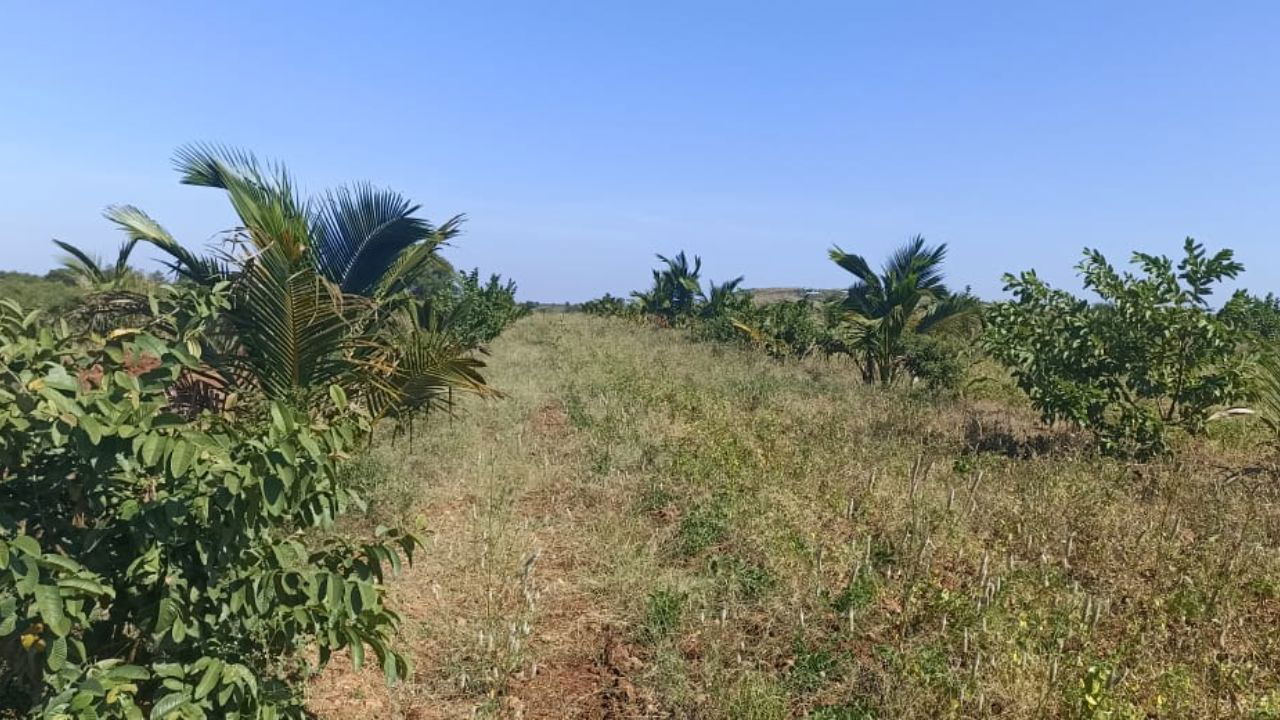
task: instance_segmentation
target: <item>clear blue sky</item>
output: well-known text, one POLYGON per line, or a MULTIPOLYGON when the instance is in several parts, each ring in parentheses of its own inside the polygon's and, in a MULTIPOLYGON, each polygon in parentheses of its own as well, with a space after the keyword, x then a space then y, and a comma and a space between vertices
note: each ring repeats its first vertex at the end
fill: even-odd
POLYGON ((999 294, 1001 272, 1035 267, 1052 281, 1075 288, 1073 266, 1083 245, 1102 247, 1120 261, 1134 248, 1174 254, 1186 235, 1236 250, 1249 269, 1243 283, 1254 290, 1280 290, 1280 3, 1086 2, 414 2, 22 3, 0 0, 0 267, 42 272, 55 264, 52 237, 111 253, 119 239, 99 213, 108 203, 137 203, 193 247, 233 222, 224 199, 213 191, 179 186, 168 164, 174 147, 194 139, 230 143, 286 162, 310 190, 361 178, 395 188, 418 200, 433 221, 464 211, 472 219, 450 255, 454 263, 513 276, 527 300, 578 300, 646 285, 653 252, 701 254, 713 280, 744 273, 748 286, 841 286, 849 277, 825 258, 832 243, 878 258, 915 232, 951 245, 950 279, 991 298, 999 294))

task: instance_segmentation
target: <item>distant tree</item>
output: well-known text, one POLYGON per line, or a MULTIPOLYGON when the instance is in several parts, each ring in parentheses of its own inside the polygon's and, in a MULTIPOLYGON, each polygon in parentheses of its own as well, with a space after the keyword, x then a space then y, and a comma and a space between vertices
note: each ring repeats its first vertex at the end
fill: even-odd
POLYGON ((667 266, 663 269, 653 270, 653 285, 649 291, 633 293, 640 304, 642 312, 672 321, 692 315, 698 302, 703 296, 700 280, 702 260, 695 255, 691 266, 685 252, 681 252, 670 259, 660 254, 656 257, 667 266))
POLYGON ((43 276, 17 272, 0 271, 0 298, 12 300, 27 308, 50 310, 59 310, 69 307, 84 293, 68 280, 61 270, 54 270, 43 276))
POLYGON ((1272 341, 1280 339, 1280 298, 1270 292, 1264 297, 1259 297, 1251 294, 1244 290, 1238 290, 1224 305, 1218 314, 1220 318, 1229 323, 1238 330, 1262 341, 1272 341))
POLYGON ((72 244, 55 239, 53 243, 67 254, 61 260, 63 273, 76 285, 90 292, 115 292, 141 290, 147 283, 147 277, 129 265, 129 259, 138 242, 138 238, 128 238, 119 248, 114 262, 107 264, 99 257, 92 255, 72 244))

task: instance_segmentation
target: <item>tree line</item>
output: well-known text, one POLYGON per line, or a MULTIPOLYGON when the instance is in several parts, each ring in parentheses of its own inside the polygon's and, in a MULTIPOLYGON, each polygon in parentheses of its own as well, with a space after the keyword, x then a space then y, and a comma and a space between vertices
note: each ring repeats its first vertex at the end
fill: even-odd
POLYGON ((867 383, 883 386, 907 384, 950 392, 965 382, 966 369, 984 358, 999 363, 1047 423, 1068 423, 1092 431, 1104 453, 1147 458, 1167 451, 1174 432, 1202 434, 1210 421, 1240 415, 1255 415, 1274 428, 1280 423, 1280 363, 1275 359, 1280 332, 1280 301, 1272 294, 1261 297, 1237 290, 1218 310, 1211 306, 1213 291, 1244 271, 1229 248, 1212 254, 1190 237, 1184 242, 1181 260, 1138 252, 1130 259, 1137 272, 1119 271, 1097 250, 1086 249, 1077 269, 1092 300, 1047 286, 1033 271, 1003 277, 1010 299, 984 303, 969 292, 948 289, 943 271, 948 248, 915 236, 896 250, 877 271, 863 256, 832 248, 829 259, 854 276, 854 281, 838 299, 756 303, 739 278, 703 290, 701 258, 659 256, 651 287, 626 299, 609 295, 583 304, 582 311, 686 328, 697 338, 750 345, 779 358, 817 354, 850 357, 867 383))

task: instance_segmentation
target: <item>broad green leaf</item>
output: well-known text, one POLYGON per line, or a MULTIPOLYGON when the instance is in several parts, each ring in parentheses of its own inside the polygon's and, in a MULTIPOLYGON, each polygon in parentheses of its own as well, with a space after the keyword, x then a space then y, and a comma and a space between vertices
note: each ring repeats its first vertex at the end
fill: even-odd
POLYGON ((64 555, 53 553, 48 553, 41 556, 41 562, 46 565, 71 573, 77 573, 84 569, 80 565, 64 555))
POLYGON ((63 602, 57 587, 46 585, 38 585, 34 592, 37 608, 42 619, 54 634, 61 637, 69 632, 71 622, 65 617, 63 602))
POLYGON ((28 535, 17 535, 11 542, 12 547, 30 556, 37 557, 41 556, 41 550, 39 544, 35 539, 28 535))
POLYGON ((346 410, 348 403, 348 399, 344 390, 339 385, 329 385, 329 392, 331 399, 337 409, 342 410, 346 410))
POLYGON ((46 659, 46 664, 50 671, 57 672, 66 664, 67 656, 67 639, 64 637, 58 637, 50 644, 46 659))
POLYGON ((262 479, 262 490, 264 499, 267 506, 273 513, 278 513, 284 508, 284 497, 285 487, 280 477, 274 475, 270 475, 262 479))
POLYGON ((148 466, 153 466, 156 462, 159 456, 161 445, 161 436, 151 432, 142 443, 140 455, 141 460, 148 466))
POLYGON ((151 674, 145 668, 135 665, 121 665, 113 667, 108 674, 113 678, 124 680, 142 681, 150 678, 151 674))
POLYGON ((178 439, 172 440, 172 447, 169 460, 171 473, 176 477, 180 477, 184 476, 192 460, 196 453, 196 447, 193 443, 178 439))
POLYGON ((384 661, 383 666, 386 682, 388 686, 395 686, 399 674, 397 664, 397 656, 392 652, 387 652, 384 661))
POLYGON ((149 716, 150 720, 163 720, 189 702, 189 696, 184 692, 176 692, 164 696, 154 705, 149 716))
POLYGON ((80 417, 80 427, 85 431, 89 438, 92 445, 98 445, 101 440, 104 433, 103 427, 90 415, 87 414, 80 417))
POLYGON ((163 635, 171 628, 178 616, 178 608, 174 601, 169 597, 165 597, 160 600, 158 607, 156 622, 153 632, 157 635, 163 635))
POLYGON ((194 691, 194 699, 198 700, 202 699, 210 693, 217 685, 221 677, 223 664, 220 660, 211 659, 194 691))

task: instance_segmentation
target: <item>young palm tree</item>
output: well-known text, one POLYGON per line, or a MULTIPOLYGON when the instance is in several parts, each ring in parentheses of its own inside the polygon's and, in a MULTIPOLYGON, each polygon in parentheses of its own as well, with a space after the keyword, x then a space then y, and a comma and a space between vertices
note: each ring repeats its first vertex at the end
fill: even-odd
POLYGON ((77 287, 83 291, 70 315, 73 320, 99 332, 135 324, 147 314, 149 306, 145 291, 149 281, 144 275, 129 265, 129 259, 138 241, 132 238, 125 241, 118 250, 114 263, 110 264, 70 243, 54 239, 53 243, 67 254, 61 259, 62 269, 77 287))
POLYGON ((845 324, 851 337, 851 343, 862 355, 864 376, 869 383, 890 384, 897 378, 904 352, 904 336, 909 333, 923 333, 972 328, 978 321, 978 302, 968 294, 952 294, 945 288, 941 266, 946 256, 946 245, 926 246, 924 238, 917 235, 896 251, 877 274, 862 256, 846 253, 837 246, 830 251, 831 260, 858 278, 841 304, 845 324))
POLYGON ((740 276, 719 284, 711 283, 706 300, 699 309, 699 315, 704 318, 714 318, 739 309, 742 305, 750 302, 750 294, 739 288, 745 277, 740 276))
POLYGON ((700 283, 701 259, 695 255, 692 267, 685 253, 682 251, 671 259, 659 254, 655 256, 666 265, 666 269, 653 271, 654 284, 650 291, 643 293, 637 292, 632 294, 640 301, 642 312, 655 315, 671 320, 687 316, 693 312, 698 301, 704 297, 700 283))
POLYGON ((460 216, 437 227, 414 215, 419 208, 396 193, 366 185, 341 188, 310 200, 300 198, 287 171, 280 165, 263 165, 253 155, 224 147, 198 145, 181 148, 174 161, 184 184, 224 189, 241 223, 229 239, 230 249, 206 257, 189 252, 148 215, 132 206, 111 207, 106 215, 134 241, 147 241, 170 255, 170 266, 183 278, 209 286, 229 281, 231 294, 230 337, 215 353, 215 364, 228 385, 253 387, 271 397, 307 402, 336 383, 363 394, 369 406, 393 415, 401 407, 427 407, 450 396, 454 389, 486 391, 478 363, 464 349, 423 340, 434 329, 422 326, 406 290, 415 276, 439 263, 438 247, 457 232, 460 216))
POLYGON ((129 238, 119 248, 114 264, 106 265, 101 258, 94 256, 69 243, 59 240, 52 241, 67 254, 61 260, 62 265, 77 286, 92 292, 103 292, 133 290, 139 286, 142 279, 140 274, 129 266, 129 259, 137 243, 136 239, 129 238))

